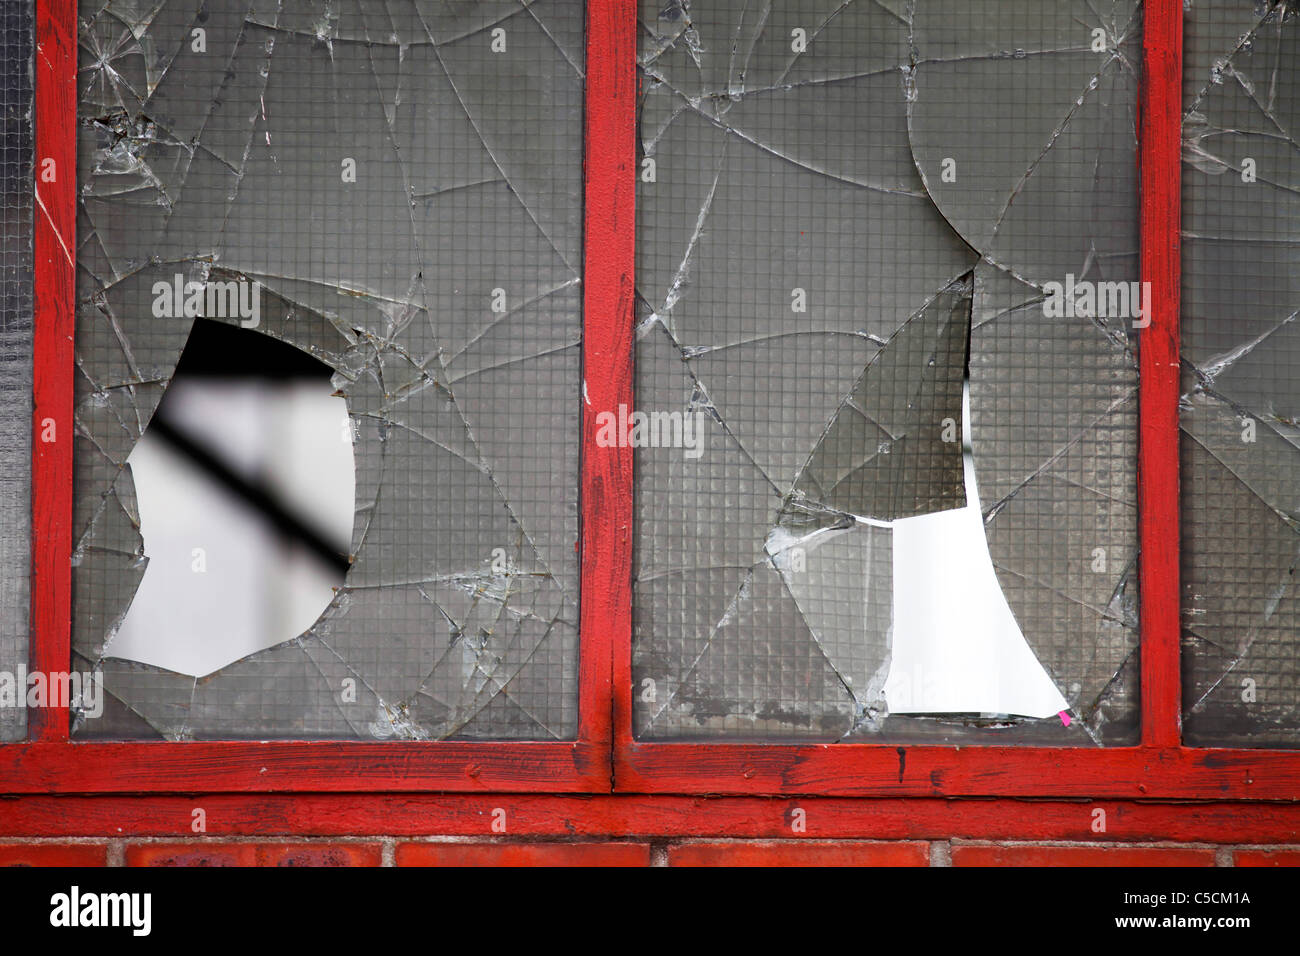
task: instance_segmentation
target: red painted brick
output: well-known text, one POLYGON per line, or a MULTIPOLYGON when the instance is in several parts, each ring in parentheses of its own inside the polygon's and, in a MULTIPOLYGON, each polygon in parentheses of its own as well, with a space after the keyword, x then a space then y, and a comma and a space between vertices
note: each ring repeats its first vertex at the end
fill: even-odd
POLYGON ((1300 867, 1300 850, 1294 849, 1285 849, 1269 850, 1236 850, 1233 854, 1233 862, 1236 867, 1300 867))
POLYGON ((954 845, 951 850, 952 866, 1045 866, 1068 867, 1197 867, 1214 865, 1215 855, 1213 849, 1185 848, 1159 848, 1112 846, 1086 847, 1082 846, 1018 845, 954 845))
POLYGON ((107 847, 103 845, 79 844, 0 844, 0 866, 58 867, 62 866, 75 867, 106 866, 107 847))
POLYGON ((928 844, 917 842, 873 843, 855 842, 782 841, 754 841, 737 843, 689 843, 668 847, 669 866, 816 866, 821 867, 854 866, 871 867, 926 866, 928 862, 928 844))
POLYGON ((627 843, 520 843, 516 844, 494 843, 409 843, 399 845, 394 853, 397 866, 497 866, 512 867, 555 866, 621 866, 625 867, 648 866, 650 861, 649 844, 627 843))
POLYGON ((125 862, 127 866, 170 866, 203 867, 255 866, 257 862, 257 846, 249 844, 196 843, 192 844, 145 844, 128 846, 125 851, 125 862))
POLYGON ((268 844, 231 844, 198 842, 193 844, 143 844, 126 847, 125 861, 128 866, 378 866, 381 862, 381 847, 377 844, 284 843, 268 844))
POLYGON ((364 867, 380 866, 382 862, 382 851, 379 844, 263 844, 258 847, 257 864, 263 866, 336 867, 341 866, 364 867))

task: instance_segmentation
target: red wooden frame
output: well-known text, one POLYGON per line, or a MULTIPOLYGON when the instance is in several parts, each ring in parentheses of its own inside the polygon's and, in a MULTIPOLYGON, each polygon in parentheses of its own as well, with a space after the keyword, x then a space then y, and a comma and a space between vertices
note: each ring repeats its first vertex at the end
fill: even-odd
MULTIPOLYGON (((580 710, 578 739, 570 743, 356 742, 70 743, 67 710, 32 711, 29 743, 0 745, 0 793, 208 792, 204 804, 218 803, 223 832, 429 832, 432 817, 450 832, 483 834, 490 809, 501 804, 523 819, 521 834, 713 833, 782 836, 790 799, 757 799, 762 795, 805 795, 800 805, 825 811, 829 835, 1095 838, 1084 805, 1055 798, 1295 800, 1300 797, 1300 752, 1183 748, 1180 739, 1178 489, 1179 134, 1181 111, 1181 0, 1146 0, 1140 130, 1142 279, 1152 284, 1152 316, 1141 342, 1140 472, 1142 737, 1139 747, 1085 748, 653 743, 634 740, 631 728, 631 629, 632 451, 594 442, 594 413, 632 402, 636 0, 589 0, 587 32, 583 382, 580 710), (503 791, 752 795, 717 801, 688 796, 634 797, 482 796, 503 791), (344 791, 478 791, 480 796, 348 796, 344 791), (1048 797, 1052 799, 948 802, 933 797, 1048 797), (235 795, 244 791, 302 791, 284 796, 235 795), (690 823, 701 813, 716 813, 716 823, 690 823)), ((37 185, 32 628, 34 669, 63 670, 69 662, 75 181, 76 0, 37 0, 36 157, 56 160, 57 182, 37 185), (44 445, 39 439, 45 419, 54 419, 60 440, 44 445)), ((32 798, 13 811, 0 800, 0 832, 41 834, 78 832, 187 833, 194 798, 152 796, 144 809, 128 798, 32 798)), ((1107 839, 1172 838, 1234 819, 1226 803, 1182 808, 1118 804, 1130 826, 1110 826, 1107 839)), ((1259 810, 1253 817, 1261 839, 1296 835, 1300 806, 1259 810)))
POLYGON ((417 837, 431 834, 509 840, 544 838, 705 837, 812 839, 1074 841, 1100 844, 1165 841, 1235 844, 1295 844, 1300 833, 1300 803, 1257 803, 1248 807, 1226 800, 1189 803, 990 799, 784 797, 780 798, 649 795, 226 793, 222 794, 130 796, 35 795, 0 801, 0 834, 10 837, 193 837, 194 809, 204 809, 207 838, 268 838, 293 835, 325 837, 417 837), (803 832, 793 830, 794 809, 803 809, 803 832), (1105 830, 1096 827, 1098 808, 1105 811, 1105 830), (505 834, 492 826, 504 810, 505 834))

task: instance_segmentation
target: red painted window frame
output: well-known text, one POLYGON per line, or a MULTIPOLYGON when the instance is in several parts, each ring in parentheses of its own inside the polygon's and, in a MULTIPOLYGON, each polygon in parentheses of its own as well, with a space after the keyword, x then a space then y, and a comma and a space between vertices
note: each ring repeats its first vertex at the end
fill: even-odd
MULTIPOLYGON (((581 477, 581 634, 578 736, 574 742, 70 742, 67 710, 30 711, 29 742, 0 745, 0 793, 457 791, 845 797, 989 797, 1294 800, 1300 797, 1300 752, 1182 747, 1180 734, 1178 483, 1178 320, 1182 3, 1178 0, 1147 0, 1144 10, 1144 67, 1140 106, 1141 278, 1152 284, 1152 322, 1141 332, 1139 482, 1141 673, 1141 742, 1134 747, 1090 748, 744 744, 638 742, 631 730, 632 450, 595 444, 594 413, 632 403, 636 46, 636 0, 588 0, 585 124, 584 383, 581 477)), ((44 418, 72 422, 75 184, 67 177, 45 189, 37 182, 34 436, 44 418)), ((71 443, 33 441, 32 669, 65 670, 70 659, 71 443)), ((57 170, 75 170, 76 46, 76 0, 36 0, 36 156, 55 159, 57 170)), ((448 819, 478 812, 457 804, 437 811, 448 819)))

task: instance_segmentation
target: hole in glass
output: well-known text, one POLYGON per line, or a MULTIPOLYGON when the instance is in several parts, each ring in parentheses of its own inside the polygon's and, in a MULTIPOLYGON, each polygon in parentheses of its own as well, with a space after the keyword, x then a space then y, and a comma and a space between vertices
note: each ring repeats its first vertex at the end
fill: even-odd
POLYGON ((1066 711, 1069 706, 1027 643, 999 583, 989 550, 976 480, 971 432, 969 379, 964 383, 962 401, 962 438, 966 504, 961 508, 898 519, 893 522, 893 625, 891 667, 883 689, 891 713, 967 713, 1045 717, 1066 711))
POLYGON ((138 591, 104 655, 149 664, 198 678, 252 653, 297 637, 315 623, 345 579, 354 514, 355 482, 352 435, 345 399, 333 394, 329 368, 302 351, 257 332, 200 318, 195 323, 165 396, 128 460, 135 484, 147 567, 138 591))

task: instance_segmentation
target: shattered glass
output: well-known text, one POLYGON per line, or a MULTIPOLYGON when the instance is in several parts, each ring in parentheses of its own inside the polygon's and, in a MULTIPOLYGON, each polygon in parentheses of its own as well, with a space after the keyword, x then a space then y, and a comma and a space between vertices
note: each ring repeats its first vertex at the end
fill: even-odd
POLYGON ((655 432, 636 446, 633 626, 634 730, 642 739, 874 740, 1103 745, 1132 743, 1137 733, 1136 312, 1100 308, 1052 314, 1053 284, 1127 292, 1138 279, 1136 112, 1141 43, 1139 5, 1111 0, 811 0, 758 4, 738 0, 648 0, 640 5, 636 409, 653 419, 696 418, 700 433, 674 447, 655 432), (884 690, 893 651, 891 539, 900 520, 962 508, 968 502, 960 431, 964 379, 969 386, 974 470, 991 564, 1024 639, 1069 707, 1059 715, 1029 718, 997 713, 891 714, 884 690))
MULTIPOLYGON (((75 715, 79 736, 149 738, 571 739, 577 716, 577 532, 583 44, 583 6, 568 0, 83 0, 80 6, 78 287, 73 599, 74 668, 102 672, 109 706, 98 720, 75 715), (139 512, 127 459, 159 403, 197 316, 180 304, 191 284, 252 286, 260 307, 256 328, 328 364, 351 417, 356 465, 356 513, 347 578, 320 619, 302 635, 198 679, 115 657, 112 639, 145 573, 139 512)), ((208 319, 248 325, 247 315, 212 314, 209 298, 199 312, 208 319)))
POLYGON ((1293 2, 1250 0, 1195 0, 1185 13, 1184 50, 1181 453, 1183 730, 1185 742, 1193 745, 1291 747, 1300 745, 1300 613, 1296 574, 1300 551, 1300 328, 1296 323, 1300 303, 1300 17, 1293 2))
MULTIPOLYGON (((0 276, 0 610, 0 671, 14 675, 27 665, 30 588, 33 260, 33 186, 31 157, 33 147, 32 78, 33 9, 30 0, 0 5, 0 57, 4 64, 0 96, 0 120, 3 124, 0 178, 4 194, 0 203, 0 260, 5 264, 0 276)), ((0 706, 0 741, 24 739, 26 732, 26 709, 22 706, 0 706)))

